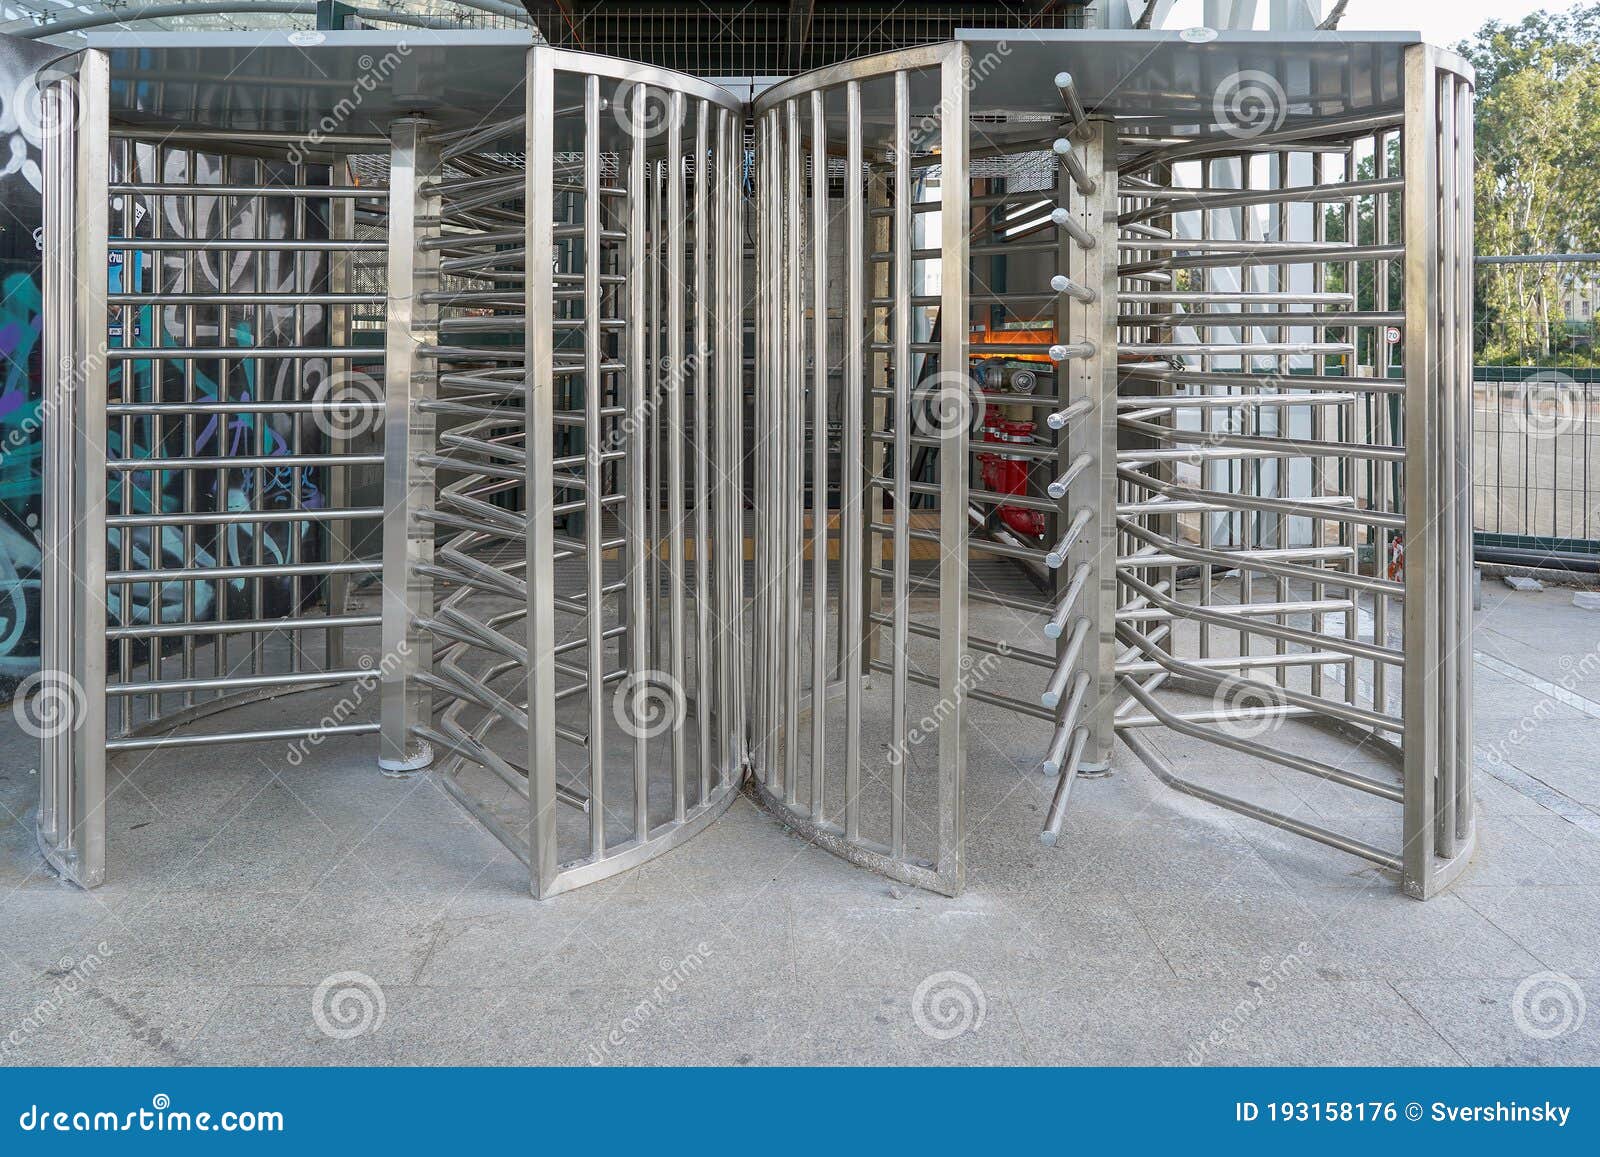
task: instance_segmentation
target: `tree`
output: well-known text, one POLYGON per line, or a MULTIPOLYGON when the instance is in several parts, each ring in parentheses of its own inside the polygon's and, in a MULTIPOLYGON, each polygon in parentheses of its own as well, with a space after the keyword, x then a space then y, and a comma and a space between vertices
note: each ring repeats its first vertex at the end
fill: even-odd
MULTIPOLYGON (((1561 253, 1600 250, 1600 35, 1600 2, 1589 2, 1563 14, 1536 13, 1513 25, 1492 20, 1459 49, 1477 70, 1476 245, 1479 254, 1561 253)), ((1563 331, 1562 296, 1582 267, 1545 264, 1487 266, 1478 281, 1481 360, 1549 360, 1563 331)))

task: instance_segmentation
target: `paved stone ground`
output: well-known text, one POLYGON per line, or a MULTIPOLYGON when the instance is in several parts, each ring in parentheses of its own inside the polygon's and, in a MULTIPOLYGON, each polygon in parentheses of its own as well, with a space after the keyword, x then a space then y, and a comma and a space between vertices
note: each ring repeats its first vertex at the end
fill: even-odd
MULTIPOLYGON (((0 747, 0 1058, 11 1064, 1012 1063, 1117 1064, 1600 1064, 1600 975, 1600 613, 1574 609, 1569 590, 1517 595, 1490 579, 1475 644, 1482 850, 1454 892, 1424 905, 1400 897, 1392 880, 1352 859, 1165 790, 1124 750, 1113 778, 1080 783, 1061 846, 1048 850, 1036 839, 1050 785, 973 744, 970 889, 957 900, 894 887, 806 845, 743 799, 705 835, 636 873, 541 904, 527 897, 522 868, 425 776, 401 783, 377 776, 365 741, 330 743, 299 769, 255 748, 162 755, 113 780, 108 885, 90 895, 66 889, 42 870, 31 831, 38 756, 6 712, 0 747)), ((1393 829, 1392 808, 1232 763, 1226 753, 1163 736, 1160 744, 1186 775, 1238 785, 1318 822, 1375 838, 1393 829)))

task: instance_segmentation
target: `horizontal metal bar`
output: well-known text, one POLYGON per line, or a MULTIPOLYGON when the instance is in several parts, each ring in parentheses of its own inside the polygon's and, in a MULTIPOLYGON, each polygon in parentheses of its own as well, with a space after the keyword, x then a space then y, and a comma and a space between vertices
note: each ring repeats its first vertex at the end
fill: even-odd
MULTIPOLYGON (((309 142, 305 132, 275 131, 251 129, 246 132, 236 130, 157 126, 112 125, 107 135, 114 139, 153 140, 162 143, 208 143, 237 146, 244 144, 275 143, 304 146, 309 142)), ((381 134, 319 133, 316 138, 319 145, 354 145, 369 146, 378 151, 387 152, 390 146, 389 138, 381 134)))
POLYGON ((368 350, 345 346, 305 347, 246 347, 228 346, 206 347, 122 347, 106 349, 105 356, 113 360, 167 360, 190 359, 200 360, 297 359, 354 359, 364 362, 382 361, 384 350, 368 350))
POLYGON ((349 454, 254 456, 228 456, 219 454, 196 457, 108 459, 106 465, 107 471, 118 472, 276 468, 366 465, 383 465, 383 454, 349 454))
POLYGON ((1564 263, 1600 263, 1600 253, 1559 253, 1553 254, 1485 255, 1474 257, 1474 264, 1479 265, 1564 263))
POLYGON ((1087 584, 1092 569, 1088 563, 1081 563, 1075 571, 1069 586, 1053 613, 1043 632, 1047 638, 1056 639, 1063 634, 1066 624, 1087 584))
POLYGON ((253 197, 276 196, 320 199, 325 198, 362 198, 385 199, 389 192, 388 186, 346 185, 331 186, 303 185, 298 186, 176 183, 170 184, 138 183, 110 183, 106 187, 109 194, 127 194, 153 196, 184 196, 253 197))
POLYGON ((233 566, 147 570, 111 571, 106 574, 106 583, 121 585, 149 582, 222 582, 239 579, 298 575, 302 576, 367 573, 381 570, 381 560, 336 563, 299 563, 252 566, 233 566))
POLYGON ((1094 510, 1090 507, 1086 506, 1077 511, 1071 523, 1056 544, 1045 556, 1045 563, 1052 570, 1065 565, 1069 554, 1094 516, 1094 510))
MULTIPOLYGON (((1187 781, 1173 773, 1171 766, 1159 752, 1136 732, 1126 732, 1120 738, 1166 784, 1173 789, 1360 857, 1392 871, 1399 871, 1402 865, 1400 857, 1357 839, 1343 836, 1329 830, 1187 781)), ((1135 681, 1125 680, 1125 685, 1132 687, 1135 681)))
POLYGON ((1257 291, 1199 290, 1193 291, 1125 291, 1118 294, 1119 302, 1172 304, 1222 303, 1292 305, 1350 305, 1354 303, 1353 294, 1338 292, 1275 292, 1257 291))
POLYGON ((1318 328, 1386 325, 1404 323, 1406 315, 1401 311, 1325 312, 1292 313, 1275 311, 1267 313, 1223 312, 1147 314, 1124 314, 1119 316, 1117 324, 1125 326, 1144 326, 1247 329, 1260 328, 1318 328))
MULTIPOLYGON (((962 693, 969 702, 983 703, 1049 722, 1054 722, 1054 713, 1032 703, 1014 699, 1010 697, 976 688, 969 688, 962 693)), ((938 679, 915 670, 909 670, 905 673, 908 681, 919 686, 938 689, 939 685, 938 679)), ((874 659, 870 664, 870 670, 882 673, 894 673, 894 664, 874 659)))
POLYGON ((110 627, 105 632, 107 639, 124 639, 191 636, 199 638, 227 634, 269 633, 279 631, 311 631, 376 626, 381 625, 381 614, 271 619, 198 621, 145 626, 110 627))
POLYGON ((131 292, 107 294, 106 301, 112 305, 161 305, 172 306, 195 305, 222 305, 242 307, 263 305, 282 306, 371 304, 386 303, 387 295, 379 293, 336 293, 314 294, 254 293, 148 293, 131 292))
POLYGON ((382 398, 365 399, 352 398, 346 400, 274 402, 262 401, 218 402, 179 401, 140 403, 110 403, 105 408, 108 416, 151 416, 171 419, 220 414, 302 413, 314 414, 327 413, 347 414, 359 412, 381 413, 386 405, 382 398))
POLYGON ((380 730, 381 724, 374 722, 331 725, 326 727, 309 727, 249 730, 203 734, 185 733, 156 737, 125 738, 108 740, 105 745, 108 751, 151 750, 179 747, 215 746, 243 742, 288 741, 299 739, 320 740, 333 737, 372 734, 380 730))
POLYGON ((363 241, 335 238, 317 239, 295 238, 262 239, 254 238, 208 238, 166 237, 161 238, 111 237, 106 242, 108 250, 143 252, 170 251, 246 252, 334 252, 347 253, 360 252, 387 253, 387 240, 363 241))
POLYGON ((1337 356, 1354 354, 1355 346, 1349 342, 1324 343, 1233 343, 1212 342, 1208 343, 1156 343, 1152 344, 1130 343, 1119 344, 1119 353, 1134 356, 1203 356, 1207 355, 1230 356, 1337 356))
POLYGON ((361 668, 352 670, 294 672, 270 675, 224 676, 210 678, 156 680, 106 685, 105 691, 108 696, 122 696, 214 690, 223 691, 279 687, 307 687, 328 684, 370 681, 375 685, 381 675, 376 668, 361 668))
MULTIPOLYGON (((1060 704, 1086 638, 1093 624, 1089 618, 1083 617, 1077 620, 1059 657, 1054 660, 1055 668, 1050 681, 1040 699, 1041 705, 1047 708, 1055 708, 1060 704)), ((1087 678, 1087 673, 1079 673, 1083 678, 1087 678)))
POLYGON ((352 508, 280 509, 266 510, 234 510, 214 512, 188 512, 134 515, 112 515, 106 517, 106 524, 111 527, 231 525, 274 522, 309 523, 344 520, 364 520, 382 518, 386 511, 381 507, 352 508))

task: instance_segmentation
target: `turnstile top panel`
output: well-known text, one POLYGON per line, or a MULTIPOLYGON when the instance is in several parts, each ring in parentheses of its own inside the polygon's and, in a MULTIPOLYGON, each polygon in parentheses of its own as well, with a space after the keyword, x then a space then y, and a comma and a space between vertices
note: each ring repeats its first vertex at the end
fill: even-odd
POLYGON ((168 33, 128 32, 90 34, 87 47, 105 51, 110 58, 112 115, 118 121, 241 131, 383 134, 394 119, 411 113, 424 114, 450 129, 521 112, 527 52, 535 41, 529 32, 409 29, 404 31, 314 32, 303 30, 168 33))
POLYGON ((1085 107, 1092 113, 1131 119, 1152 134, 1184 134, 1206 131, 1216 123, 1217 105, 1245 86, 1268 93, 1290 120, 1329 119, 1396 112, 1402 110, 1405 49, 1422 41, 1418 32, 1329 32, 1031 30, 962 30, 957 37, 968 44, 973 64, 972 113, 976 116, 1025 115, 1043 110, 1059 113, 1060 103, 1054 76, 1069 70, 1085 107))

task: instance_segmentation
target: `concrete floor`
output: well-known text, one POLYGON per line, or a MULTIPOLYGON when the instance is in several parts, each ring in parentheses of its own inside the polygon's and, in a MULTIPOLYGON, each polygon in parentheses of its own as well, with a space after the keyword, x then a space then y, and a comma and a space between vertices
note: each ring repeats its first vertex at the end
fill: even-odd
MULTIPOLYGON (((0 1056, 7 1064, 953 1064, 1600 1064, 1600 971, 1600 613, 1573 608, 1570 591, 1515 593, 1488 579, 1476 641, 1481 851, 1454 892, 1424 905, 1401 897, 1392 881, 1358 861, 1165 790, 1124 750, 1112 778, 1080 783, 1060 847, 1036 839, 1051 784, 1013 765, 979 728, 971 748, 969 890, 953 901, 891 885, 802 843, 745 800, 694 842, 633 874, 541 904, 527 897, 522 867, 425 776, 400 783, 376 774, 369 739, 331 742, 298 768, 274 744, 147 757, 114 779, 109 815, 109 883, 91 895, 66 889, 43 871, 31 833, 38 756, 5 712, 0 762, 0 1056)), ((1224 752, 1165 735, 1158 742, 1186 775, 1249 786, 1294 812, 1373 839, 1393 829, 1392 808, 1237 764, 1224 752)))

